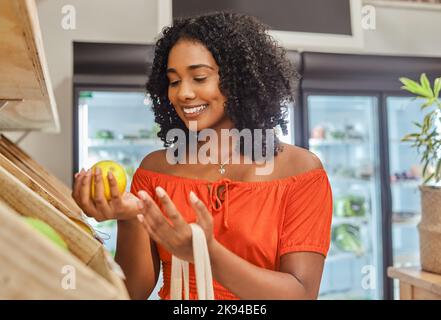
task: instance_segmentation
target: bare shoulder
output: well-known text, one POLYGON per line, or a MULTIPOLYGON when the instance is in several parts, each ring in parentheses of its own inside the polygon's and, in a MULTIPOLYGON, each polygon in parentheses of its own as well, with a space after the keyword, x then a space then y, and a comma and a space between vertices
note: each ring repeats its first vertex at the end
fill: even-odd
POLYGON ((147 154, 141 162, 140 164, 140 168, 145 169, 152 171, 159 172, 163 172, 167 169, 165 167, 166 163, 165 158, 166 160, 166 149, 160 149, 158 150, 152 151, 151 153, 147 154))
POLYGON ((279 154, 281 157, 280 168, 286 176, 291 176, 300 174, 316 169, 322 169, 323 167, 320 159, 312 152, 306 149, 296 146, 284 143, 280 146, 284 149, 279 154))

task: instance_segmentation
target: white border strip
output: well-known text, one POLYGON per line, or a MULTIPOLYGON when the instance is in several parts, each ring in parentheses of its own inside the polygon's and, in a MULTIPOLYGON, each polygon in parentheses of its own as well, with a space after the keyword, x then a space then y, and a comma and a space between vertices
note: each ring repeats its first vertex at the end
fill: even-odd
POLYGON ((383 7, 398 8, 414 10, 439 11, 441 11, 441 4, 427 3, 419 3, 407 1, 398 1, 370 0, 363 0, 363 4, 376 6, 383 7))

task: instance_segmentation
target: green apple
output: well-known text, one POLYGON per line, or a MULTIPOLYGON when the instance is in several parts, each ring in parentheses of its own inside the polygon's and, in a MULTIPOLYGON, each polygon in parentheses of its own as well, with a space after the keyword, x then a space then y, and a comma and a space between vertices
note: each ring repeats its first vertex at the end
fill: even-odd
POLYGON ((49 225, 43 221, 39 219, 30 217, 24 217, 25 221, 31 226, 45 236, 60 248, 66 251, 68 251, 68 247, 66 243, 58 233, 49 225))

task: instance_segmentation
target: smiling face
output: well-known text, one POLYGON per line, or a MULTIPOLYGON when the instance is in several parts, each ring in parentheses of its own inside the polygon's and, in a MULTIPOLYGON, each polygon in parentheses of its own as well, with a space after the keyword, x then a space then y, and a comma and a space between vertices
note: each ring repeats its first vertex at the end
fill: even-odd
POLYGON ((167 69, 167 76, 169 80, 168 95, 169 100, 172 104, 181 120, 185 123, 186 127, 189 128, 189 121, 197 121, 197 131, 207 128, 217 129, 226 128, 232 128, 233 124, 226 114, 224 104, 226 100, 225 96, 221 93, 219 86, 219 68, 210 51, 202 44, 196 41, 184 40, 179 40, 172 48, 169 53, 167 69))

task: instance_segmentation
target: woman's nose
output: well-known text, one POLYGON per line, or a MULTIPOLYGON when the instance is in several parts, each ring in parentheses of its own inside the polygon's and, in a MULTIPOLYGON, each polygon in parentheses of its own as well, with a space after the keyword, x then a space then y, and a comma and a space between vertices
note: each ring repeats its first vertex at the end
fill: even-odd
POLYGON ((182 101, 188 100, 190 99, 194 99, 196 95, 191 85, 186 83, 187 82, 182 81, 180 87, 179 85, 178 94, 178 98, 182 101))

